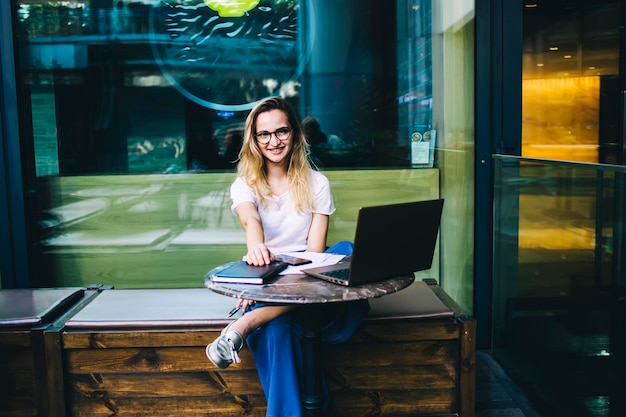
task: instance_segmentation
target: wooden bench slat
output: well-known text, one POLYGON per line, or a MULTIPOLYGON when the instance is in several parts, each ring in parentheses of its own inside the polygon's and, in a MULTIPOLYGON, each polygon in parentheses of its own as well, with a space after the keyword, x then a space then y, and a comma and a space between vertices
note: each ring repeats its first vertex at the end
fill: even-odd
MULTIPOLYGON (((205 345, 219 335, 223 327, 218 326, 213 328, 185 328, 181 329, 109 330, 77 331, 69 332, 64 335, 64 345, 65 349, 86 348, 108 348, 133 346, 142 347, 152 347, 181 346, 185 344, 189 346, 198 346, 205 345)), ((419 319, 409 319, 387 320, 382 319, 373 321, 365 321, 355 335, 347 343, 370 342, 374 340, 388 341, 419 340, 430 339, 434 340, 449 339, 458 339, 460 330, 458 322, 446 319, 443 323, 439 320, 419 319), (391 330, 389 323, 394 323, 391 330)))
POLYGON ((16 371, 20 371, 27 370, 32 371, 34 367, 33 360, 33 351, 30 349, 25 349, 18 347, 13 348, 0 348, 0 367, 5 368, 9 368, 16 371))
POLYGON ((324 351, 330 353, 326 356, 329 364, 343 363, 345 367, 353 364, 360 367, 394 365, 409 365, 417 363, 426 365, 431 364, 452 363, 459 354, 459 346, 455 341, 449 340, 439 341, 400 342, 392 343, 388 342, 363 344, 343 344, 325 347, 324 351))
MULTIPOLYGON (((90 349, 75 349, 66 351, 67 365, 66 371, 73 374, 84 373, 106 373, 121 372, 126 373, 131 372, 142 373, 216 370, 215 366, 210 362, 206 356, 204 347, 178 348, 142 348, 90 349)), ((255 369, 254 359, 248 349, 244 347, 239 353, 241 363, 231 365, 228 370, 255 369)))
POLYGON ((5 347, 23 347, 28 348, 32 346, 31 339, 30 330, 6 330, 0 332, 0 348, 5 347))
POLYGON ((234 393, 239 395, 250 394, 259 394, 262 389, 255 369, 246 371, 232 372, 217 371, 139 374, 135 373, 129 374, 74 374, 68 375, 68 381, 74 396, 88 398, 106 393, 110 397, 140 397, 147 398, 168 396, 177 397, 187 397, 200 396, 206 398, 234 393))
POLYGON ((457 373, 453 366, 443 365, 388 367, 352 367, 348 368, 340 367, 332 368, 329 373, 329 385, 333 386, 337 383, 341 389, 373 390, 379 389, 392 390, 411 388, 421 388, 425 389, 436 388, 457 388, 457 373))
POLYGON ((35 378, 33 370, 17 372, 11 369, 2 369, 0 388, 0 401, 5 401, 10 398, 27 397, 34 397, 34 384, 35 378))
POLYGON ((145 416, 158 417, 162 416, 209 417, 238 417, 242 416, 265 417, 266 407, 265 398, 261 395, 253 395, 244 397, 232 397, 226 396, 211 398, 210 403, 206 398, 198 397, 166 397, 145 399, 137 397, 133 398, 110 398, 105 396, 98 398, 75 400, 71 402, 71 415, 96 417, 103 416, 109 417, 113 415, 121 417, 128 416, 145 416))
POLYGON ((0 417, 35 417, 39 415, 38 407, 32 397, 20 397, 16 398, 11 398, 10 401, 4 399, 0 399, 0 417))
POLYGON ((219 336, 223 326, 216 326, 208 329, 200 328, 165 329, 123 330, 100 330, 69 332, 64 334, 64 348, 71 349, 133 347, 205 346, 219 336))
POLYGON ((456 408, 456 400, 455 391, 451 389, 429 390, 406 390, 392 390, 360 392, 344 392, 333 397, 327 415, 334 417, 351 417, 357 415, 395 416, 400 415, 412 416, 427 415, 435 415, 439 416, 452 415, 449 411, 456 408))
POLYGON ((460 327, 458 322, 453 319, 446 318, 444 319, 407 319, 387 320, 365 321, 349 341, 368 342, 373 340, 398 341, 423 340, 443 340, 447 339, 451 340, 460 338, 460 327))

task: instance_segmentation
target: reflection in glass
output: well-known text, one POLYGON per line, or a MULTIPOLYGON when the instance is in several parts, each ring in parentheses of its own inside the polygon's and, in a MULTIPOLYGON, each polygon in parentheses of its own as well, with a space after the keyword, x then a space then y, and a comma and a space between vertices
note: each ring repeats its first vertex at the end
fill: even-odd
POLYGON ((522 124, 522 155, 528 157, 586 162, 618 163, 616 155, 616 131, 610 127, 618 122, 614 117, 615 106, 620 104, 611 97, 619 98, 619 89, 615 81, 619 68, 620 10, 623 5, 617 0, 603 0, 594 3, 553 1, 527 2, 524 12, 523 41, 522 124))
MULTIPOLYGON (((301 71, 308 62, 307 45, 298 39, 305 39, 308 44, 315 43, 314 32, 307 31, 299 17, 301 7, 299 1, 281 2, 266 2, 257 7, 253 7, 240 16, 233 16, 229 13, 217 13, 222 8, 207 6, 203 0, 192 2, 162 4, 152 9, 150 40, 156 62, 163 74, 173 86, 187 98, 207 107, 219 110, 241 111, 250 109, 260 100, 271 95, 292 96, 296 94, 301 71)), ((308 13, 314 13, 313 4, 307 6, 308 13)))
POLYGON ((102 0, 51 3, 34 0, 16 1, 17 48, 20 56, 20 79, 31 97, 26 107, 31 113, 37 175, 115 173, 168 173, 233 170, 233 152, 224 156, 230 132, 242 130, 247 111, 259 100, 272 94, 287 97, 304 117, 316 118, 328 140, 315 143, 313 159, 320 168, 435 166, 435 140, 414 141, 415 137, 435 139, 432 90, 432 33, 430 1, 399 1, 396 8, 376 1, 315 2, 274 0, 260 3, 239 17, 222 16, 201 0, 170 1, 102 0), (425 145, 426 164, 414 164, 413 142, 425 145))
POLYGON ((494 204, 494 262, 493 313, 495 354, 514 378, 540 406, 546 406, 549 415, 595 416, 619 416, 610 412, 609 402, 616 404, 620 385, 612 369, 619 365, 619 352, 615 351, 620 336, 617 323, 624 318, 618 307, 621 278, 615 274, 614 256, 617 228, 616 198, 624 187, 625 169, 579 164, 543 162, 511 157, 496 157, 495 162, 496 173, 494 204))
MULTIPOLYGON (((33 150, 26 157, 31 242, 38 271, 31 285, 87 285, 94 282, 124 287, 194 287, 210 267, 241 257, 245 244, 240 226, 230 211, 228 189, 233 180, 247 108, 266 95, 279 94, 289 99, 306 123, 314 162, 331 179, 337 207, 329 232, 329 241, 352 239, 358 206, 446 197, 446 217, 441 232, 455 235, 442 239, 444 287, 466 310, 472 310, 473 228, 474 118, 473 62, 474 32, 473 2, 461 2, 346 0, 264 0, 238 17, 221 15, 202 0, 93 0, 61 2, 14 0, 18 89, 24 125, 21 131, 24 148, 33 150), (426 145, 425 164, 414 164, 412 142, 426 145)), ((437 262, 431 276, 440 276, 437 262)))

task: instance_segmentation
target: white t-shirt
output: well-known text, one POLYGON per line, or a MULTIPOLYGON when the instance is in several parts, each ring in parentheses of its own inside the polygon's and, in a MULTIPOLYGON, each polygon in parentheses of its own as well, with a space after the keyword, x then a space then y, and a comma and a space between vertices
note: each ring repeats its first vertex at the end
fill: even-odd
POLYGON ((317 171, 311 170, 311 181, 313 189, 314 205, 312 212, 308 213, 298 213, 289 192, 279 196, 272 196, 265 207, 261 206, 257 197, 242 177, 238 177, 231 186, 230 191, 231 199, 233 203, 231 208, 236 215, 235 208, 243 202, 252 202, 257 208, 261 219, 265 237, 265 245, 275 254, 287 252, 305 250, 307 246, 308 235, 312 220, 312 214, 317 213, 330 216, 335 210, 329 181, 324 175, 317 171))

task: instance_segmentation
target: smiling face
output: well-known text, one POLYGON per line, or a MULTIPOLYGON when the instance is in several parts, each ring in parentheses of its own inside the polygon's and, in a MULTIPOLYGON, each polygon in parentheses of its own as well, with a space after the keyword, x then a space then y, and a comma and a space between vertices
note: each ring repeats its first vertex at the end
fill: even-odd
POLYGON ((269 142, 265 144, 256 142, 262 154, 268 163, 279 165, 286 167, 293 147, 293 132, 284 140, 279 140, 273 132, 281 128, 290 128, 287 115, 281 110, 275 109, 258 114, 254 133, 265 132, 272 132, 269 142))

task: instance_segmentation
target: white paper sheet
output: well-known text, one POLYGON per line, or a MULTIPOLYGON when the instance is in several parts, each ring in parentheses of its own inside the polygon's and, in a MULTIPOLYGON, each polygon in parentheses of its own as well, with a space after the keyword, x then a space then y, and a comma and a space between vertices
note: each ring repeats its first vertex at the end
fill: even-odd
POLYGON ((280 272, 280 275, 297 274, 302 274, 301 269, 332 265, 337 263, 345 257, 344 255, 325 253, 309 252, 288 252, 283 254, 286 255, 308 259, 312 261, 311 263, 295 266, 288 266, 287 268, 280 272))

